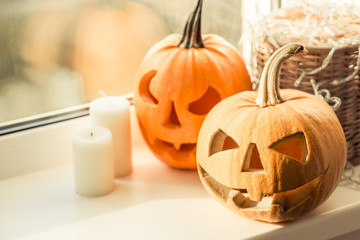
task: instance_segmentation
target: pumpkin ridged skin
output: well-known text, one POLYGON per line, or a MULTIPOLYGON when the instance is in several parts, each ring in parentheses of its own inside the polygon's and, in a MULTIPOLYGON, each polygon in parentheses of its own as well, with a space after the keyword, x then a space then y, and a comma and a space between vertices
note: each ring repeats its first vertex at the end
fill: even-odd
MULTIPOLYGON (((224 206, 241 215, 252 219, 270 222, 279 222, 296 219, 312 210, 327 199, 335 189, 341 177, 346 161, 346 142, 343 130, 334 112, 329 105, 318 97, 301 91, 287 89, 280 90, 281 102, 273 105, 267 105, 260 107, 257 103, 258 93, 251 91, 241 92, 218 103, 209 113, 204 121, 199 134, 197 149, 198 172, 205 189, 224 206), (289 137, 300 133, 304 135, 307 150, 303 162, 297 161, 290 157, 274 150, 274 144, 285 140, 289 137), (259 202, 263 196, 272 196, 274 200, 268 207, 260 209, 248 208, 241 204, 235 204, 231 197, 231 191, 236 189, 246 189, 252 201, 259 202), (238 146, 232 149, 219 151, 212 154, 211 145, 215 134, 219 129, 235 140, 238 146), (244 165, 248 156, 248 144, 256 144, 264 172, 244 172, 244 165), (284 206, 288 208, 283 211, 284 206)), ((275 68, 268 67, 273 70, 274 77, 278 74, 275 68)))
POLYGON ((182 35, 172 34, 153 46, 146 55, 137 73, 134 95, 134 103, 137 113, 139 125, 145 140, 155 155, 162 161, 172 167, 182 169, 196 169, 196 143, 199 130, 206 115, 214 105, 224 98, 244 90, 251 90, 251 82, 244 63, 236 49, 224 39, 214 34, 201 35, 201 24, 202 0, 198 0, 195 8, 188 18, 182 35))
POLYGON ((134 103, 144 138, 156 156, 171 167, 183 169, 196 169, 195 148, 190 151, 178 151, 170 143, 177 145, 184 144, 196 144, 199 129, 206 115, 193 114, 187 110, 190 103, 202 97, 210 85, 219 94, 221 99, 232 95, 238 92, 251 89, 251 82, 245 65, 237 50, 225 40, 214 34, 203 35, 205 48, 184 48, 177 46, 182 36, 178 34, 171 34, 151 48, 145 57, 138 71, 134 94, 134 103), (150 83, 149 88, 152 95, 158 100, 158 104, 148 103, 142 99, 140 91, 140 84, 145 74, 154 70, 157 71, 150 83), (168 118, 167 107, 169 102, 173 102, 182 128, 169 129, 161 124, 168 118), (168 143, 156 141, 161 140, 168 143))

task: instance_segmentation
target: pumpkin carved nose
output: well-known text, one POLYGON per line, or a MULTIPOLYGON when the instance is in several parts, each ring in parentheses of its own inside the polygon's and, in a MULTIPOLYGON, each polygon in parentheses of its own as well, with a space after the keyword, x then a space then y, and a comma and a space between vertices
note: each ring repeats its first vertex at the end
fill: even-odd
POLYGON ((163 123, 163 126, 169 128, 180 128, 181 126, 181 124, 178 117, 174 104, 174 102, 169 102, 167 107, 168 109, 164 112, 168 112, 169 113, 167 117, 165 119, 163 123))
POLYGON ((261 162, 261 160, 259 152, 255 143, 250 143, 247 151, 244 163, 242 168, 242 172, 257 172, 262 173, 264 170, 264 168, 261 162))

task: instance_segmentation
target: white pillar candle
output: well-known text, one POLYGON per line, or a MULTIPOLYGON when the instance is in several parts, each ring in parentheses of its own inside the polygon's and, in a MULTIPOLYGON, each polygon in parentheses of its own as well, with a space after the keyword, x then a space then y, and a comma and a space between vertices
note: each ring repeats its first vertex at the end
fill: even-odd
POLYGON ((132 169, 131 148, 130 125, 130 110, 129 112, 130 105, 129 101, 122 97, 116 97, 110 96, 96 99, 90 103, 90 117, 93 124, 105 127, 109 129, 112 133, 113 139, 114 153, 114 157, 115 177, 119 177, 124 176, 131 173, 132 169))
POLYGON ((101 196, 109 193, 115 188, 114 177, 114 167, 112 139, 112 134, 108 129, 98 126, 93 126, 81 129, 75 132, 72 137, 72 141, 74 166, 75 189, 78 194, 89 197, 101 196))

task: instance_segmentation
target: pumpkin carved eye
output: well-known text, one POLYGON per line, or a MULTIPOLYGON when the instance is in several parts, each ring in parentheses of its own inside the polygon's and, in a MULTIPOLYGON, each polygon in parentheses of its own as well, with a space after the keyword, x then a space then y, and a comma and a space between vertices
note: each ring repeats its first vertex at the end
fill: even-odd
POLYGON ((142 79, 140 80, 139 87, 139 94, 143 101, 150 104, 154 104, 154 105, 158 104, 158 99, 156 99, 153 95, 150 90, 150 85, 151 81, 156 74, 158 72, 155 70, 153 70, 143 75, 142 79))
POLYGON ((272 144, 269 148, 274 150, 291 158, 299 162, 300 163, 305 164, 307 158, 308 152, 307 143, 304 134, 305 133, 299 132, 292 135, 286 137, 272 144))
POLYGON ((219 152, 224 151, 231 149, 239 148, 239 146, 235 141, 233 138, 226 134, 223 130, 219 129, 214 133, 214 134, 211 141, 209 149, 209 156, 219 152))
POLYGON ((198 115, 204 115, 208 113, 221 99, 220 95, 214 88, 210 87, 209 86, 207 90, 203 96, 202 97, 195 101, 189 104, 188 110, 192 113, 198 115))

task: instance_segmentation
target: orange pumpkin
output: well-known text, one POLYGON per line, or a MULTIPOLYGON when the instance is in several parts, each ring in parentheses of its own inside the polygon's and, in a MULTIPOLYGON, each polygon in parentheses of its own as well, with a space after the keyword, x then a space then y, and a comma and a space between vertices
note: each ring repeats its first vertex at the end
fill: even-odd
POLYGON ((251 91, 243 92, 230 97, 221 102, 213 108, 205 119, 199 134, 197 151, 198 171, 201 180, 206 190, 224 206, 239 214, 253 219, 271 222, 278 222, 295 219, 309 212, 327 199, 336 187, 341 177, 346 161, 346 143, 344 133, 335 113, 329 105, 318 97, 298 90, 279 90, 278 74, 281 65, 289 56, 306 53, 304 47, 298 44, 288 44, 273 54, 267 63, 262 74, 258 93, 251 91))
POLYGON ((41 84, 41 80, 44 74, 53 70, 63 65, 61 58, 67 53, 69 52, 64 43, 66 39, 66 32, 68 28, 72 23, 74 16, 74 12, 62 6, 55 8, 50 8, 40 4, 36 10, 16 15, 14 23, 14 30, 13 34, 17 37, 15 42, 12 44, 13 52, 18 59, 16 68, 18 72, 34 83, 41 84))
POLYGON ((122 0, 91 4, 84 5, 80 11, 74 27, 73 54, 73 68, 83 76, 85 84, 85 91, 89 99, 93 99, 99 96, 99 90, 103 90, 107 95, 117 95, 132 92, 133 88, 133 82, 138 68, 148 49, 167 34, 166 27, 160 18, 149 8, 139 3, 122 0))
POLYGON ((251 84, 248 73, 241 57, 236 49, 221 37, 213 34, 201 35, 201 18, 202 0, 199 0, 195 9, 187 21, 183 35, 173 33, 153 46, 146 55, 137 73, 134 95, 134 104, 136 108, 139 123, 143 136, 153 152, 160 160, 172 167, 183 169, 196 169, 196 160, 195 155, 198 132, 206 115, 212 107, 222 99, 241 91, 251 89, 251 84))

